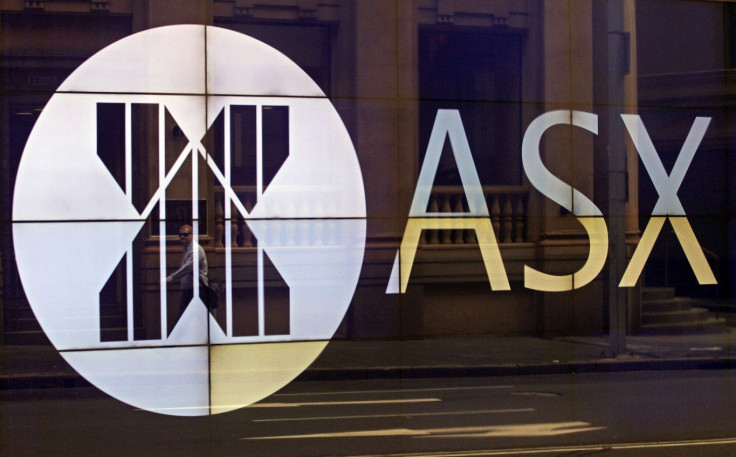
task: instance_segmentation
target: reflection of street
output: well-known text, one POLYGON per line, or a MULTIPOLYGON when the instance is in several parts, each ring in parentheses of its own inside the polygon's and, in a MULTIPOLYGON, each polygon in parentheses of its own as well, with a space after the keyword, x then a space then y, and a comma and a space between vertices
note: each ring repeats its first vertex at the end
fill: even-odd
POLYGON ((257 455, 261 456, 434 455, 578 455, 594 453, 610 456, 690 456, 699 452, 709 456, 733 455, 736 450, 736 426, 733 420, 736 398, 732 393, 735 371, 710 371, 601 373, 545 376, 344 381, 297 381, 260 403, 231 413, 183 420, 134 409, 89 389, 3 390, 2 413, 6 434, 0 442, 1 455, 21 455, 30 443, 37 443, 36 455, 257 455), (43 433, 45 437, 42 444, 34 438, 43 433))

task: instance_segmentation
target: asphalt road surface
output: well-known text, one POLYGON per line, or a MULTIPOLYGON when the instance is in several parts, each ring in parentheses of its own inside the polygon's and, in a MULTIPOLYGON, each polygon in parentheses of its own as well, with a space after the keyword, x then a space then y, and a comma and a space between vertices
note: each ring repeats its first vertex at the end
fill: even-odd
POLYGON ((508 456, 512 455, 547 456, 736 456, 736 370, 612 373, 543 376, 345 381, 292 383, 282 391, 253 406, 225 414, 195 418, 172 417, 138 410, 111 398, 93 388, 14 390, 2 391, 0 456, 287 456, 291 457, 312 456, 508 456))

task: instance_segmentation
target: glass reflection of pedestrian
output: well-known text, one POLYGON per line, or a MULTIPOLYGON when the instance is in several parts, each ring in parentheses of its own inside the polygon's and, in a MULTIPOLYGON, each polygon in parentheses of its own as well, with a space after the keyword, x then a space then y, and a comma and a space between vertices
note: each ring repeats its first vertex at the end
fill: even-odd
POLYGON ((180 281, 181 288, 180 311, 180 315, 183 313, 193 296, 193 277, 192 273, 193 265, 193 254, 196 247, 198 253, 200 296, 207 289, 208 283, 208 268, 207 259, 203 248, 193 241, 193 230, 191 225, 182 225, 179 230, 179 238, 183 248, 183 253, 179 269, 167 277, 167 282, 180 281))

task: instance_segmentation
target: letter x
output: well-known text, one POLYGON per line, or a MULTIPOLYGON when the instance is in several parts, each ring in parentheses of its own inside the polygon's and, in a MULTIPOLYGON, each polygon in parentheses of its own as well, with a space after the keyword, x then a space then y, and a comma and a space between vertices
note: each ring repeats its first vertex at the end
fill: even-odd
POLYGON ((659 196, 643 235, 621 280, 619 287, 633 287, 640 275, 666 219, 670 220, 676 235, 697 278, 699 284, 716 284, 717 282, 691 227, 687 219, 686 214, 677 194, 686 173, 709 125, 710 118, 702 117, 696 118, 677 158, 671 173, 667 174, 650 137, 639 115, 622 115, 623 121, 659 196))

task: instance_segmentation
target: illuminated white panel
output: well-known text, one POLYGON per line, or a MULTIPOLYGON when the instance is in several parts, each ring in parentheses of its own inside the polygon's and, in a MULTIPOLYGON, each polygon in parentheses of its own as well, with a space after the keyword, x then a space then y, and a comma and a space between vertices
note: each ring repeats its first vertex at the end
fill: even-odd
MULTIPOLYGON (((96 112, 98 103, 137 103, 162 104, 174 117, 186 137, 198 142, 205 133, 204 114, 206 97, 197 96, 168 96, 105 94, 55 94, 45 108, 29 138, 17 174, 12 218, 17 221, 106 220, 126 220, 142 218, 136 210, 96 153, 96 112)), ((161 195, 154 195, 154 205, 161 195)))
POLYGON ((354 281, 359 275, 364 252, 361 240, 365 240, 365 219, 351 220, 285 220, 281 221, 259 220, 248 223, 265 251, 291 290, 291 334, 289 339, 330 339, 342 319, 352 296, 353 290, 343 286, 354 281), (277 225, 279 235, 277 239, 270 238, 268 233, 275 233, 277 225), (288 239, 300 239, 298 244, 287 243, 288 239))
POLYGON ((362 218, 366 216, 364 192, 359 164, 349 136, 339 116, 327 99, 309 99, 246 97, 208 97, 208 118, 211 123, 225 106, 238 104, 265 105, 270 104, 289 107, 290 123, 289 127, 290 149, 288 157, 250 214, 252 218, 362 218))
POLYGON ((13 230, 17 265, 26 295, 43 330, 58 350, 110 347, 117 343, 100 343, 99 292, 141 228, 142 222, 61 222, 57 223, 14 223, 13 230))
POLYGON ((85 377, 92 384, 121 401, 146 410, 180 416, 197 416, 209 414, 209 361, 208 348, 204 346, 167 348, 60 352, 65 360, 85 377))
MULTIPOLYGON (((358 161, 348 133, 334 108, 304 72, 280 53, 252 39, 232 32, 210 28, 208 55, 212 88, 227 92, 228 96, 207 96, 204 83, 204 26, 174 26, 145 31, 117 42, 86 61, 61 87, 66 92, 53 95, 31 134, 20 163, 13 202, 13 227, 16 257, 23 286, 42 328, 67 361, 93 384, 118 399, 147 410, 174 415, 205 415, 240 407, 269 395, 302 372, 318 355, 343 318, 355 290, 362 263, 366 231, 364 190, 358 161), (199 156, 209 160, 192 164, 191 199, 198 200, 198 185, 203 174, 213 176, 225 190, 225 209, 234 204, 258 240, 258 264, 259 290, 264 290, 266 258, 281 278, 275 308, 267 306, 268 294, 261 293, 258 308, 289 320, 285 325, 247 337, 232 337, 233 329, 222 329, 196 294, 169 330, 172 297, 166 291, 164 262, 146 274, 136 271, 134 240, 150 236, 140 231, 155 208, 165 206, 166 189, 185 163, 199 156), (230 185, 230 155, 225 147, 225 170, 219 170, 201 141, 208 127, 223 109, 226 114, 232 105, 288 107, 288 154, 250 214, 230 185), (132 103, 157 106, 159 136, 153 142, 159 170, 148 170, 156 188, 145 189, 151 200, 134 205, 130 194, 134 185, 131 139, 132 103), (124 157, 98 155, 97 105, 105 103, 124 109, 124 157), (126 298, 117 297, 126 317, 124 337, 103 338, 101 290, 112 283, 126 298), (163 151, 169 134, 162 114, 169 113, 187 141, 181 151, 163 151), (139 337, 134 302, 145 295, 148 322, 139 337), (119 159, 125 164, 123 185, 108 167, 119 159), (212 344, 221 344, 213 349, 217 364, 211 365, 208 351, 212 344), (272 95, 307 95, 321 98, 277 98, 272 95), (210 409, 209 398, 217 398, 218 406, 210 409)), ((229 271, 224 297, 238 297, 229 271)), ((239 268, 231 257, 228 268, 239 268)), ((232 310, 219 310, 232 319, 232 310)), ((165 238, 155 244, 165 249, 165 238)))
POLYGON ((278 390, 307 368, 327 345, 327 341, 268 344, 246 344, 219 346, 212 346, 210 355, 211 393, 212 413, 215 414, 232 410, 251 404, 278 390), (276 359, 280 363, 273 363, 276 359))
POLYGON ((203 94, 205 90, 205 27, 201 25, 179 25, 152 29, 132 35, 105 48, 84 63, 68 78, 63 82, 57 91, 86 92, 106 92, 176 94, 203 94))
POLYGON ((207 27, 207 84, 208 94, 295 96, 324 97, 324 94, 315 82, 300 68, 284 55, 264 43, 242 34, 224 29, 207 27))

